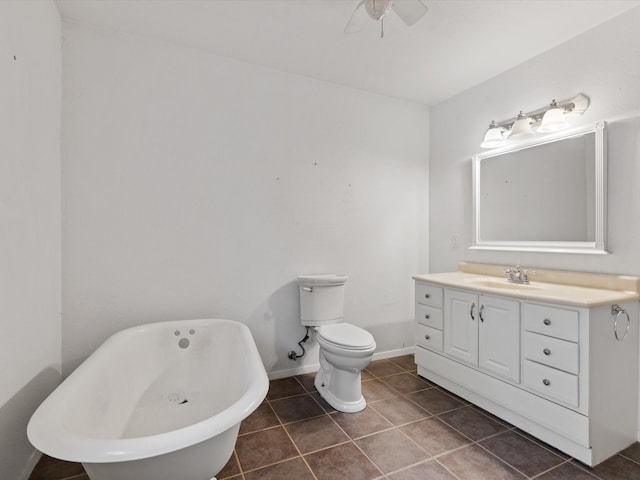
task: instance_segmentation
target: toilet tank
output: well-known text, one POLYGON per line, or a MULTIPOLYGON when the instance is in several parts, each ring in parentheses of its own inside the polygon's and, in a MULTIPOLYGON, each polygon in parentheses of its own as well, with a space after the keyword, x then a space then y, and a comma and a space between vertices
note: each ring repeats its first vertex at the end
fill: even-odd
POLYGON ((344 294, 344 286, 348 278, 347 275, 333 275, 306 275, 298 277, 300 300, 300 312, 302 324, 306 326, 320 326, 324 324, 337 323, 342 322, 343 318, 344 294))

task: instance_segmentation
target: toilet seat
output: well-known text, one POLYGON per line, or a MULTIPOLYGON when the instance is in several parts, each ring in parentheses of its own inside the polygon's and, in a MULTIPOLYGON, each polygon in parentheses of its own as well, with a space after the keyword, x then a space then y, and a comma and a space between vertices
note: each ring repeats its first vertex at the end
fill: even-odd
POLYGON ((339 323, 320 326, 318 330, 318 334, 323 341, 337 348, 348 350, 367 350, 374 346, 375 348, 375 341, 372 335, 365 330, 354 325, 346 323, 339 323))

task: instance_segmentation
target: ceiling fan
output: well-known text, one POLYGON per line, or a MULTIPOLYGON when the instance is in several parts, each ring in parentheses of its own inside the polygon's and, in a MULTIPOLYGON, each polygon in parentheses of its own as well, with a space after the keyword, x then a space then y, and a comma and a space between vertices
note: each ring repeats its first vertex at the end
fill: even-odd
POLYGON ((381 24, 381 37, 384 37, 384 18, 392 9, 406 25, 411 26, 417 22, 429 9, 419 0, 361 0, 355 10, 345 28, 345 33, 354 33, 363 29, 368 20, 367 16, 374 20, 380 20, 381 24))

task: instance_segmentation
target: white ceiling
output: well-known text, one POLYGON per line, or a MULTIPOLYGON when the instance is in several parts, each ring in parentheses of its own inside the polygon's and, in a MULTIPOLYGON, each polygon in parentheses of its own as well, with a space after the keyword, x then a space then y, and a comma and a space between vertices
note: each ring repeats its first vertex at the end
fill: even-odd
POLYGON ((380 38, 380 25, 372 20, 362 32, 346 35, 343 30, 359 0, 55 0, 62 17, 131 33, 154 37, 178 44, 253 63, 385 95, 432 105, 474 86, 607 20, 639 5, 640 1, 622 0, 423 0, 430 10, 417 24, 409 29, 392 11, 385 21, 385 38, 380 38))

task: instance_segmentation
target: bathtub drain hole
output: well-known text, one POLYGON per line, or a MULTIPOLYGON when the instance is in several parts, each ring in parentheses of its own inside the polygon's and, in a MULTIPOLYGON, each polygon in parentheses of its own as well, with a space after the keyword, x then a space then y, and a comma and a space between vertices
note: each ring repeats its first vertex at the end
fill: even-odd
POLYGON ((173 391, 175 392, 168 393, 164 395, 165 400, 173 404, 184 404, 188 402, 188 399, 187 399, 185 394, 179 391, 173 391))

